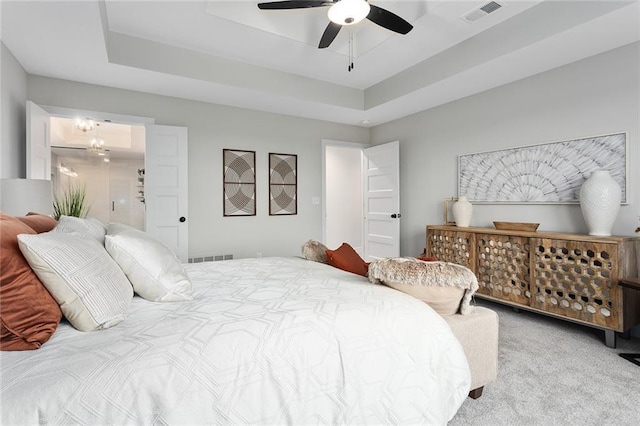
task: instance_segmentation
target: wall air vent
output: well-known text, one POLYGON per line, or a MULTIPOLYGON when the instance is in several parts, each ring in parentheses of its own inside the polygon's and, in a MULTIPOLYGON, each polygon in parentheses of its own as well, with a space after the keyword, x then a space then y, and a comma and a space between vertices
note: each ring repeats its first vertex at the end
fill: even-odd
POLYGON ((470 23, 474 23, 492 13, 503 7, 504 5, 503 3, 499 3, 495 1, 491 1, 483 5, 468 12, 461 16, 462 19, 470 23))
POLYGON ((196 257, 188 258, 188 263, 199 263, 213 261, 232 260, 234 255, 230 254, 226 254, 224 255, 213 255, 196 257))

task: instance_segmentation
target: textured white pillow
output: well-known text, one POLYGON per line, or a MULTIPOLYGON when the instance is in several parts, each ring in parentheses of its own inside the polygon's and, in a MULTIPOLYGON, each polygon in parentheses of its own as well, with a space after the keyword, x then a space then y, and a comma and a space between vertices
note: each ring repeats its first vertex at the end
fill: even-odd
POLYGON ((76 234, 84 238, 95 238, 100 244, 104 245, 104 241, 106 232, 106 227, 100 220, 90 217, 82 218, 67 216, 62 216, 58 219, 58 223, 54 229, 55 232, 60 232, 76 234))
POLYGON ((50 232, 34 235, 22 234, 18 236, 19 247, 31 267, 60 306, 64 315, 75 328, 82 331, 91 331, 112 327, 126 318, 133 295, 133 289, 123 272, 99 243, 92 239, 83 238, 75 234, 60 232, 50 232))
POLYGON ((107 234, 105 238, 105 248, 122 269, 129 279, 136 293, 145 299, 158 302, 168 302, 192 300, 192 285, 181 263, 170 249, 144 232, 119 223, 110 223, 107 228, 107 234))

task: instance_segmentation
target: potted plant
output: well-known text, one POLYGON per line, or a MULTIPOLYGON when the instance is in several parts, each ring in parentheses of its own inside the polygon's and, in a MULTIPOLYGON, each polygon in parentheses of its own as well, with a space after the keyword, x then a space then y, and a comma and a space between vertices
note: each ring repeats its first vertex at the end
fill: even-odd
POLYGON ((53 211, 55 220, 57 220, 62 216, 85 217, 88 212, 89 207, 86 202, 86 190, 85 186, 73 185, 69 183, 65 190, 60 194, 54 194, 53 211))

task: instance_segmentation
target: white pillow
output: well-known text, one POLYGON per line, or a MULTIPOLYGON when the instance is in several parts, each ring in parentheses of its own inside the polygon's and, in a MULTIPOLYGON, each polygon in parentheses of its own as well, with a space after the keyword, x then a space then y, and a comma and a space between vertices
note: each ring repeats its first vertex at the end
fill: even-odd
POLYGON ((31 267, 60 306, 64 315, 75 328, 82 331, 89 331, 110 328, 126 318, 133 295, 133 289, 123 272, 99 243, 92 239, 83 238, 74 234, 59 232, 49 232, 35 235, 24 234, 18 235, 19 247, 31 267))
POLYGON ((181 263, 170 249, 144 232, 119 223, 110 223, 107 228, 107 234, 105 238, 105 246, 108 252, 122 269, 129 279, 136 293, 145 299, 158 302, 168 302, 192 300, 192 285, 181 263))
POLYGON ((106 227, 100 220, 90 217, 82 218, 67 216, 62 216, 58 219, 58 223, 54 229, 55 232, 60 232, 76 234, 85 238, 95 238, 100 244, 104 245, 104 241, 106 232, 106 227))

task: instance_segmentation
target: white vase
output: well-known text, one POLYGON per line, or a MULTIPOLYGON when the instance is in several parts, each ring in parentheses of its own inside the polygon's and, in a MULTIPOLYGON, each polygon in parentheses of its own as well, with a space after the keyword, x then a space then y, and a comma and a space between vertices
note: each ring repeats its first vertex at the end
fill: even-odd
POLYGON ((591 175, 584 183, 580 190, 580 204, 583 216, 586 223, 589 235, 598 236, 610 236, 612 228, 620 208, 621 196, 621 189, 617 183, 611 176, 608 171, 595 171, 591 175))
POLYGON ((473 206, 468 200, 466 196, 460 196, 458 201, 453 204, 452 209, 453 214, 456 226, 461 227, 469 227, 471 219, 472 214, 473 206))

